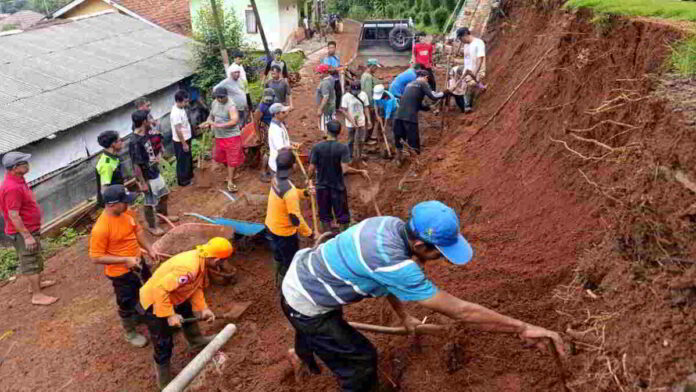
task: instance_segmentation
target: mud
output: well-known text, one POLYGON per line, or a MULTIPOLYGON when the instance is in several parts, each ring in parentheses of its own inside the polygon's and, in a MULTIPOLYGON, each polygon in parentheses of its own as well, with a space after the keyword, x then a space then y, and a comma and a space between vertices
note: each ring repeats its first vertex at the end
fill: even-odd
MULTIPOLYGON (((523 320, 560 331, 581 331, 583 340, 565 335, 570 353, 568 387, 573 391, 665 391, 695 372, 694 312, 690 280, 694 275, 694 258, 693 193, 673 174, 679 170, 692 180, 694 163, 691 113, 668 99, 671 85, 683 96, 690 83, 667 76, 662 64, 670 43, 684 35, 677 26, 643 20, 617 20, 610 30, 596 31, 589 13, 538 9, 521 0, 506 1, 506 17, 488 26, 487 91, 479 98, 474 114, 447 113, 443 131, 437 113, 424 113, 421 124, 424 152, 401 168, 372 154, 368 162, 374 189, 360 176, 348 176, 349 200, 355 221, 376 215, 368 196, 374 193, 382 214, 407 218, 410 207, 421 200, 439 199, 458 211, 465 235, 475 248, 475 259, 459 269, 441 261, 427 266, 426 272, 441 290, 523 320), (548 49, 550 54, 493 121, 482 132, 477 132, 548 49)), ((24 281, 2 286, 0 333, 13 329, 13 335, 0 341, 0 378, 2 391, 147 391, 155 389, 151 368, 151 346, 140 350, 124 345, 109 281, 86 257, 86 239, 48 261, 47 275, 61 282, 47 292, 62 297, 56 307, 30 307, 24 281)), ((552 357, 523 347, 518 338, 457 326, 449 336, 399 337, 367 334, 378 349, 380 381, 389 389, 407 391, 562 391, 561 374, 552 357)), ((248 240, 229 263, 237 272, 237 285, 209 288, 206 296, 215 313, 226 314, 241 301, 253 302, 236 322, 239 330, 191 391, 338 391, 329 370, 296 384, 284 356, 294 337, 280 310, 270 267, 270 253, 262 240, 248 240)), ((206 168, 197 179, 211 188, 178 189, 169 202, 174 213, 193 212, 263 223, 268 185, 259 181, 259 171, 244 170, 237 186, 252 196, 231 202, 216 189, 225 185, 223 177, 206 168)), ((313 56, 294 92, 295 109, 289 121, 291 140, 302 143, 305 154, 321 136, 316 128, 314 93, 319 77, 311 71, 319 56, 313 56)), ((393 326, 399 322, 383 300, 369 300, 345 308, 346 319, 393 326)), ((347 33, 337 36, 342 58, 350 58, 357 43, 354 26, 347 24, 347 33)), ((177 336, 173 367, 176 372, 191 359, 181 336, 177 336)), ((407 307, 414 316, 445 324, 452 321, 411 304, 407 307)), ((203 327, 210 332, 221 330, 224 320, 203 327)), ((399 70, 381 69, 379 75, 388 79, 399 70)), ((301 173, 294 173, 293 182, 300 187, 304 182, 301 173)), ((311 223, 310 206, 305 205, 304 216, 311 223)))

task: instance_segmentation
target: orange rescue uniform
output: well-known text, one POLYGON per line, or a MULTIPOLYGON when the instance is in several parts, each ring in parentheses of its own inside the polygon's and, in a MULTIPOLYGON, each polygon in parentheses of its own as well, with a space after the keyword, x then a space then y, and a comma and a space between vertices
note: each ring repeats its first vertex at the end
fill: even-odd
POLYGON ((154 274, 140 290, 140 302, 143 309, 147 310, 150 306, 154 307, 153 312, 155 316, 165 318, 175 314, 174 307, 190 299, 193 311, 199 312, 207 308, 203 290, 208 285, 205 268, 205 258, 200 256, 198 250, 190 250, 176 255, 160 265, 154 274))
MULTIPOLYGON (((137 235, 142 229, 137 223, 135 212, 128 208, 125 212, 118 216, 114 216, 104 212, 100 216, 93 227, 90 238, 89 254, 91 258, 96 258, 106 256, 129 257, 139 257, 141 254, 140 246, 137 239, 137 235)), ((104 272, 106 276, 114 278, 121 276, 129 272, 129 270, 124 263, 122 264, 114 264, 104 265, 104 272)))
POLYGON ((274 235, 286 237, 291 236, 298 232, 305 237, 309 237, 312 233, 303 216, 300 206, 300 200, 306 198, 304 189, 297 189, 294 185, 290 184, 290 189, 280 196, 272 187, 269 194, 265 224, 274 235), (299 221, 299 225, 294 225, 291 220, 290 215, 296 215, 299 221))

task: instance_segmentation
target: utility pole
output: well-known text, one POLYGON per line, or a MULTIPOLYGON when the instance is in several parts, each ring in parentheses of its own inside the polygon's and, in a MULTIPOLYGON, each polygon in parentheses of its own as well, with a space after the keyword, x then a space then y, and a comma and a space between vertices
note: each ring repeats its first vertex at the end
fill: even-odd
POLYGON ((272 59, 270 51, 267 42, 266 38, 261 21, 256 4, 255 0, 250 0, 256 20, 256 24, 260 34, 266 55, 269 60, 272 59))
POLYGON ((225 69, 225 73, 227 73, 227 69, 229 66, 229 58, 227 50, 225 43, 223 30, 221 22, 218 8, 215 0, 210 0, 211 7, 216 31, 218 36, 223 63, 225 69))

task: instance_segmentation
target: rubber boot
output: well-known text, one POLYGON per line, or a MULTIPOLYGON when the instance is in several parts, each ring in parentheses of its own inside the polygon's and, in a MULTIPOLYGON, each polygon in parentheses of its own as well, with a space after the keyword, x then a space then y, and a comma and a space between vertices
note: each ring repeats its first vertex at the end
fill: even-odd
POLYGON ((182 325, 182 329, 185 337, 188 343, 190 350, 198 350, 203 348, 214 339, 216 335, 206 336, 202 335, 198 323, 194 322, 182 325))
POLYGON ((469 113, 473 111, 472 104, 473 96, 474 95, 470 93, 466 93, 463 97, 464 97, 464 111, 465 113, 469 113))
POLYGON ((121 319, 124 331, 124 335, 127 342, 136 347, 140 348, 145 347, 148 343, 147 339, 141 334, 136 331, 136 327, 138 323, 138 316, 132 316, 130 317, 121 319))
POLYGON ((162 365, 153 362, 155 371, 156 380, 159 390, 163 390, 173 379, 171 372, 170 364, 169 363, 162 365))
POLYGON ((403 163, 403 155, 402 150, 396 149, 396 161, 397 167, 402 167, 403 163))

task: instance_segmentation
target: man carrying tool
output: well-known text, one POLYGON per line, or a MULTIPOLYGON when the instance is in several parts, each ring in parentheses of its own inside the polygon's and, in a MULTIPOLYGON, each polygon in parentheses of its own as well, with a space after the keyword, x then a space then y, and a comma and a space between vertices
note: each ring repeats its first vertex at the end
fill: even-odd
POLYGON ((215 321, 215 316, 206 303, 203 289, 208 286, 207 268, 216 268, 233 253, 233 247, 226 238, 216 237, 195 249, 181 253, 162 263, 152 276, 140 290, 140 300, 136 310, 143 315, 154 347, 154 367, 158 386, 162 390, 172 379, 170 364, 173 346, 173 328, 177 327, 182 329, 191 350, 201 349, 214 339, 214 336, 203 336, 197 323, 196 319, 215 321))
POLYGON ((11 239, 19 260, 18 273, 24 275, 30 284, 31 304, 46 306, 56 302, 59 298, 43 294, 42 289, 55 285, 56 280, 41 280, 44 267, 44 261, 41 251, 40 235, 41 231, 41 210, 34 194, 24 178, 29 171, 30 154, 14 151, 5 153, 2 159, 2 164, 5 169, 5 176, 0 189, 0 204, 3 214, 5 235, 11 239))
POLYGON ((279 287, 293 258, 299 247, 299 240, 298 233, 305 237, 310 237, 312 232, 303 217, 300 205, 300 200, 309 197, 308 191, 295 188, 289 179, 295 160, 295 156, 290 148, 285 147, 279 151, 276 160, 277 170, 271 184, 269 195, 265 222, 266 228, 266 236, 269 241, 273 254, 276 287, 279 287))
POLYGON ((104 265, 104 273, 111 281, 115 293, 118 311, 125 334, 126 341, 137 347, 143 347, 147 345, 147 339, 135 330, 140 318, 136 310, 139 299, 139 291, 143 283, 147 281, 151 275, 149 267, 144 261, 141 254, 141 248, 145 250, 153 260, 157 260, 157 256, 150 242, 145 236, 142 228, 138 225, 136 213, 128 207, 136 198, 136 193, 128 193, 124 185, 116 184, 106 186, 104 193, 105 208, 93 227, 91 233, 89 247, 89 256, 94 264, 104 265))
POLYGON ((322 233, 331 231, 334 216, 342 232, 349 227, 351 219, 348 203, 348 196, 344 181, 344 175, 355 173, 363 176, 369 181, 367 170, 358 170, 348 166, 351 162, 350 148, 337 140, 341 130, 341 124, 337 121, 332 121, 327 125, 328 133, 328 139, 314 145, 310 153, 310 164, 307 174, 308 185, 315 172, 317 173, 316 193, 320 223, 320 229, 322 233))
POLYGON ((472 36, 468 28, 463 27, 456 30, 456 37, 461 43, 466 45, 463 49, 464 56, 463 61, 464 68, 467 72, 464 76, 466 84, 466 91, 463 96, 464 102, 465 112, 472 112, 473 103, 474 93, 477 88, 481 89, 485 87, 482 82, 485 77, 485 72, 486 68, 485 61, 485 43, 479 38, 472 36))
POLYGON ((386 159, 390 158, 389 146, 393 144, 393 118, 395 113, 399 106, 398 99, 396 98, 380 84, 374 87, 374 93, 373 97, 374 101, 374 108, 380 132, 384 138, 383 143, 380 143, 382 152, 382 158, 386 159))
POLYGON ((368 59, 366 63, 367 67, 360 80, 361 91, 366 94, 369 102, 368 106, 369 116, 370 120, 366 129, 365 139, 365 143, 369 145, 376 144, 376 140, 372 138, 373 131, 376 124, 376 115, 374 107, 373 96, 374 95, 373 90, 375 86, 382 83, 375 75, 376 69, 383 66, 375 59, 368 59))
POLYGON ((432 68, 435 66, 433 56, 435 48, 433 44, 426 40, 422 43, 419 36, 416 36, 416 42, 412 49, 412 63, 420 65, 422 70, 426 71, 428 74, 428 83, 432 90, 436 90, 436 80, 432 68))
POLYGON ((456 265, 464 265, 472 259, 472 248, 460 233, 459 221, 455 211, 438 201, 426 201, 413 206, 409 220, 405 222, 395 217, 376 217, 365 220, 318 247, 298 251, 283 282, 281 304, 284 313, 296 331, 295 347, 287 353, 297 373, 305 364, 315 374, 320 371, 314 356, 318 356, 337 376, 342 392, 367 392, 378 386, 377 351, 368 339, 343 320, 342 307, 370 297, 385 297, 408 331, 414 334, 421 322, 406 312, 402 301, 413 301, 431 310, 485 331, 514 334, 526 342, 542 347, 551 338, 559 354, 564 355, 562 340, 557 333, 503 315, 479 305, 461 300, 436 287, 425 275, 424 266, 430 261, 444 258, 456 265))
POLYGON ((275 96, 274 89, 266 88, 263 92, 262 98, 253 115, 253 121, 254 121, 258 137, 262 147, 260 151, 262 155, 262 165, 261 182, 270 182, 272 176, 268 165, 269 159, 269 152, 266 142, 268 139, 268 132, 273 116, 270 111, 270 107, 274 104, 275 96))
POLYGON ((402 156, 402 140, 406 140, 411 149, 420 155, 420 140, 418 118, 419 111, 426 111, 430 110, 429 106, 423 104, 424 97, 427 96, 434 101, 436 101, 445 95, 441 92, 433 92, 427 82, 428 74, 425 70, 418 70, 416 81, 407 85, 396 112, 393 127, 397 157, 397 163, 400 167, 403 161, 402 156))
POLYGON ((338 75, 338 71, 334 69, 333 70, 328 66, 324 64, 317 67, 317 70, 323 74, 328 74, 321 80, 316 92, 316 99, 318 107, 317 112, 317 116, 319 119, 319 128, 325 137, 327 132, 326 127, 329 122, 335 119, 335 113, 338 107, 340 109, 340 102, 337 104, 335 84, 334 76, 338 75))
MULTIPOLYGON (((135 130, 129 141, 129 153, 134 173, 139 189, 145 194, 144 205, 145 217, 148 224, 148 230, 151 234, 159 236, 164 234, 164 230, 158 227, 157 213, 168 215, 168 198, 169 190, 161 175, 157 158, 152 147, 150 138, 147 134, 148 120, 148 113, 144 111, 137 111, 132 114, 132 119, 135 130)), ((178 216, 167 216, 171 221, 178 221, 178 216)))
POLYGON ((104 148, 103 152, 98 161, 96 167, 97 195, 97 205, 100 209, 104 207, 103 192, 107 186, 114 184, 124 184, 124 177, 122 169, 121 160, 119 155, 123 147, 123 143, 117 131, 108 130, 103 132, 98 135, 97 140, 99 145, 104 148))
POLYGON ((365 141, 365 129, 371 127, 370 110, 370 105, 368 95, 363 91, 361 91, 361 86, 359 81, 353 81, 349 91, 344 94, 339 112, 344 116, 346 126, 348 130, 350 157, 358 162, 363 163, 366 158, 363 154, 363 145, 365 141))
POLYGON ((407 85, 417 79, 416 72, 421 69, 420 64, 415 64, 405 71, 395 77, 391 84, 389 86, 389 91, 392 95, 398 99, 402 96, 407 85))

